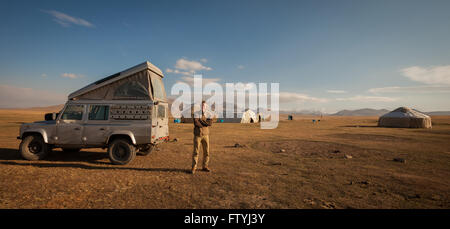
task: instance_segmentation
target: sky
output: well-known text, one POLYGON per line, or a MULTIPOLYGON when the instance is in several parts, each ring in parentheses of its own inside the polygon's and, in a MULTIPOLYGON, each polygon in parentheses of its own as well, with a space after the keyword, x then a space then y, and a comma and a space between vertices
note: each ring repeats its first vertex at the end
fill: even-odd
POLYGON ((161 69, 165 76, 163 80, 168 93, 175 82, 192 82, 192 74, 202 74, 205 80, 222 84, 242 82, 267 83, 280 83, 280 109, 294 111, 309 110, 329 113, 344 109, 375 108, 394 109, 400 106, 408 106, 424 111, 450 110, 450 1, 383 0, 249 1, 79 1, 19 1, 2 1, 0 9, 0 108, 16 107, 45 106, 64 103, 70 93, 90 83, 148 60, 161 69))

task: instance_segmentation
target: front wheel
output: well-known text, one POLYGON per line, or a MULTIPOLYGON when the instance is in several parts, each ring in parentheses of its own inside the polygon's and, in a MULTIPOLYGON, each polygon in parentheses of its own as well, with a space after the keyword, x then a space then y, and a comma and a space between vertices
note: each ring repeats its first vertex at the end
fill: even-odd
POLYGON ((37 135, 29 135, 23 139, 19 147, 19 150, 22 157, 27 160, 40 160, 46 157, 50 151, 50 147, 46 144, 41 136, 37 135))
POLYGON ((109 144, 108 151, 109 158, 112 163, 118 165, 123 165, 127 164, 132 161, 135 157, 136 155, 136 151, 135 147, 126 140, 124 139, 118 139, 114 140, 109 144))

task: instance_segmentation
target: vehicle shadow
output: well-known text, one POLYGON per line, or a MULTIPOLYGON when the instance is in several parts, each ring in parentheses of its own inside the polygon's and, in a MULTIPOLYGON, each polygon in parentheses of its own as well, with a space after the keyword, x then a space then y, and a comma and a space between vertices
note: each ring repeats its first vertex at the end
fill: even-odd
POLYGON ((79 152, 65 152, 61 151, 53 150, 44 161, 61 162, 86 162, 94 164, 110 165, 110 163, 106 162, 98 161, 100 160, 107 159, 109 155, 105 152, 83 151, 83 150, 79 152))
POLYGON ((20 160, 23 158, 21 158, 17 149, 4 148, 0 148, 0 160, 20 160))
POLYGON ((190 170, 186 169, 170 168, 138 168, 118 166, 113 165, 107 162, 98 161, 109 157, 103 152, 82 151, 77 153, 67 153, 60 151, 52 151, 49 156, 43 160, 39 161, 28 161, 23 159, 19 154, 18 149, 0 148, 0 164, 8 165, 27 166, 32 166, 42 168, 62 168, 66 167, 73 168, 78 168, 92 170, 133 170, 138 171, 161 172, 171 172, 190 173, 190 170), (77 163, 78 162, 84 162, 89 164, 77 163), (97 164, 98 165, 88 165, 90 164, 97 164), (18 162, 18 160, 22 161, 24 162, 18 162))
POLYGON ((104 167, 106 166, 93 166, 84 164, 68 163, 56 163, 34 162, 27 162, 21 163, 23 162, 5 161, 0 161, 0 164, 8 165, 27 166, 32 166, 42 168, 62 168, 66 167, 73 168, 78 168, 92 170, 133 170, 138 171, 161 172, 177 172, 188 173, 191 171, 187 169, 165 168, 138 168, 128 167, 110 166, 104 167))
POLYGON ((358 127, 365 128, 380 128, 379 126, 373 125, 347 125, 343 126, 340 127, 349 127, 360 128, 358 127))
MULTIPOLYGON (((71 153, 65 152, 58 150, 52 150, 49 154, 43 161, 52 161, 57 162, 55 161, 68 162, 85 162, 97 164, 107 164, 109 163, 97 161, 108 158, 108 155, 104 152, 81 151, 76 153, 71 153)), ((4 148, 0 148, 0 160, 24 160, 20 155, 18 149, 4 148)))

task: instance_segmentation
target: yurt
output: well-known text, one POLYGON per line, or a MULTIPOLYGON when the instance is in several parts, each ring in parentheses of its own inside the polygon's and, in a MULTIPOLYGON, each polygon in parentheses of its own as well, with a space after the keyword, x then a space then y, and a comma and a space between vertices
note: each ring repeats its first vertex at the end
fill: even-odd
POLYGON ((414 110, 407 107, 400 107, 391 112, 388 113, 380 117, 378 121, 378 126, 383 127, 411 128, 432 128, 431 118, 429 116, 414 110))
POLYGON ((259 120, 256 115, 252 110, 249 109, 242 114, 241 123, 257 123, 259 120))

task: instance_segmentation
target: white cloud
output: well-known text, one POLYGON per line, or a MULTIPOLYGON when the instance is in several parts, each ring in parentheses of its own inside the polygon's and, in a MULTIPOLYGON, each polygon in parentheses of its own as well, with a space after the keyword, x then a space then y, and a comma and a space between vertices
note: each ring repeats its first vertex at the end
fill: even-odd
MULTIPOLYGON (((212 68, 205 66, 201 63, 196 61, 192 61, 182 58, 176 61, 175 68, 178 69, 183 70, 194 73, 197 71, 205 70, 207 71, 212 70, 212 68)), ((202 59, 205 60, 207 59, 202 59)))
POLYGON ((245 67, 243 65, 239 65, 236 67, 240 70, 244 69, 245 67))
POLYGON ((46 78, 47 76, 48 75, 44 73, 40 75, 42 76, 40 77, 46 78))
POLYGON ((336 98, 336 101, 349 101, 366 102, 393 102, 398 100, 398 98, 387 97, 379 96, 364 96, 358 95, 356 96, 344 98, 336 98))
POLYGON ((175 65, 174 68, 167 68, 165 72, 170 73, 178 74, 191 77, 197 72, 202 70, 207 71, 212 70, 212 68, 203 65, 201 62, 205 63, 208 61, 204 58, 200 59, 200 62, 188 60, 184 58, 178 59, 175 65))
POLYGON ((25 88, 17 87, 9 85, 0 85, 0 107, 5 108, 17 108, 32 107, 45 106, 56 105, 61 104, 65 102, 67 98, 65 95, 52 92, 45 91, 29 88, 25 88))
POLYGON ((189 72, 185 71, 181 71, 177 69, 172 69, 168 68, 167 67, 166 72, 169 73, 179 74, 187 76, 192 76, 194 73, 189 72))
POLYGON ((84 19, 75 17, 69 15, 58 11, 52 10, 44 10, 42 11, 53 16, 55 22, 65 27, 69 27, 71 25, 77 25, 87 27, 95 27, 93 24, 84 19))
POLYGON ((338 94, 349 93, 347 91, 343 90, 328 90, 325 92, 334 94, 338 94))
POLYGON ((73 79, 80 78, 84 77, 84 75, 83 75, 71 73, 64 73, 60 75, 62 76, 60 77, 73 79))
POLYGON ((400 70, 404 76, 414 81, 420 82, 428 84, 443 84, 450 85, 450 65, 445 65, 447 66, 435 66, 427 68, 420 67, 418 66, 414 66, 406 68, 400 70))
POLYGON ((424 86, 410 86, 406 87, 394 86, 389 87, 373 88, 369 89, 368 92, 376 94, 381 93, 450 93, 450 86, 427 85, 426 85, 424 86))
MULTIPOLYGON (((185 76, 181 77, 182 81, 181 82, 184 82, 190 85, 194 85, 194 77, 190 76, 185 76)), ((221 80, 220 78, 203 78, 202 76, 202 84, 204 85, 210 83, 217 82, 221 80)), ((179 82, 181 81, 177 81, 179 82)))
POLYGON ((199 60, 201 62, 188 60, 184 58, 180 58, 182 59, 177 60, 175 65, 173 69, 171 68, 167 68, 165 72, 170 73, 178 74, 186 76, 193 76, 196 72, 201 71, 209 71, 213 69, 204 65, 200 62, 206 63, 207 59, 203 58, 199 60))
POLYGON ((319 102, 321 103, 329 101, 327 100, 329 99, 319 98, 313 97, 306 94, 299 93, 285 92, 281 92, 280 91, 279 96, 280 103, 300 102, 319 102))

